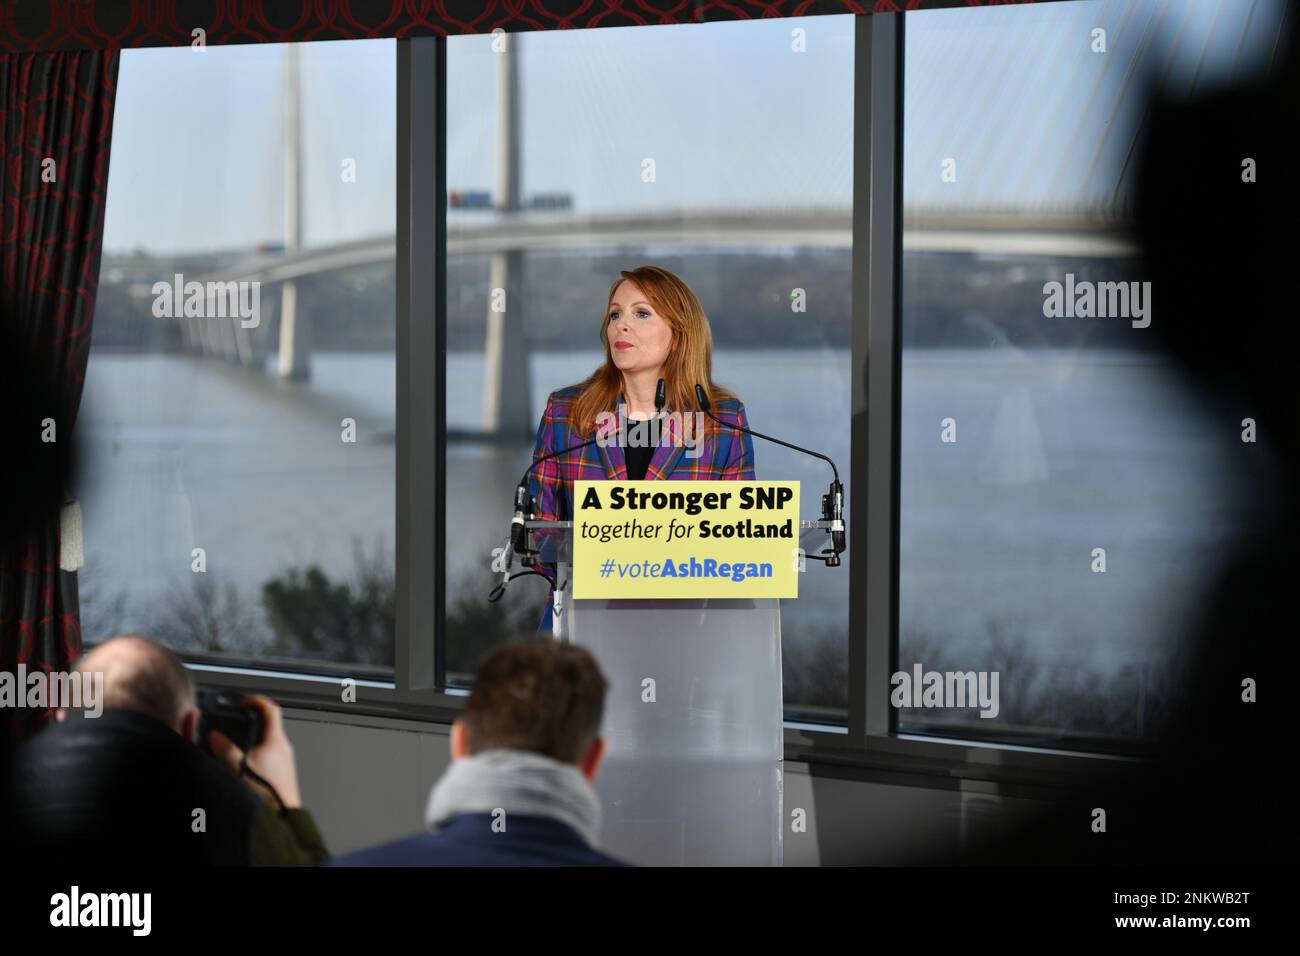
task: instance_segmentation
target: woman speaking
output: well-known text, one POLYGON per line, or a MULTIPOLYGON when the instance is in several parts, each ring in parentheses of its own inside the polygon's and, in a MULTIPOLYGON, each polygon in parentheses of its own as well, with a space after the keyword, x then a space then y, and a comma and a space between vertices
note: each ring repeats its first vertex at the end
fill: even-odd
POLYGON ((707 419, 694 393, 698 384, 706 391, 714 415, 728 425, 748 426, 743 403, 734 395, 713 382, 711 372, 712 338, 708 319, 694 292, 675 274, 653 265, 622 272, 611 288, 599 331, 605 354, 604 363, 583 382, 553 391, 547 401, 536 439, 532 490, 538 520, 567 520, 573 517, 573 481, 594 479, 671 480, 754 479, 754 460, 751 436, 707 419), (545 456, 593 439, 593 444, 541 462, 545 456))

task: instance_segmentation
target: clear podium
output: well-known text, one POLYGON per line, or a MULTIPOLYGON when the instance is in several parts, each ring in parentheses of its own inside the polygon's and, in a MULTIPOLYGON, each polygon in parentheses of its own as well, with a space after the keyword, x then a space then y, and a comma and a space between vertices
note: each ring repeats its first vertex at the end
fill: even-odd
POLYGON ((556 566, 556 582, 552 614, 554 638, 583 646, 594 655, 609 683, 602 729, 609 749, 595 781, 604 812, 601 849, 638 865, 782 865, 782 797, 783 717, 780 611, 778 599, 574 600, 569 587, 572 551, 571 522, 528 521, 541 561, 556 566))

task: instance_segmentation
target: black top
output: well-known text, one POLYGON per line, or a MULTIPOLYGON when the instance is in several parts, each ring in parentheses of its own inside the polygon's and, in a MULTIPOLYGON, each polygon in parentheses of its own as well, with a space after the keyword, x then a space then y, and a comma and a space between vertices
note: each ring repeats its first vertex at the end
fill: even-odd
POLYGON ((653 456, 654 447, 649 444, 650 437, 649 420, 629 422, 628 442, 624 447, 624 455, 627 468, 627 476, 629 480, 643 480, 653 456))
POLYGON ((644 479, 655 449, 651 446, 629 446, 624 449, 627 468, 627 475, 630 480, 640 480, 644 479))

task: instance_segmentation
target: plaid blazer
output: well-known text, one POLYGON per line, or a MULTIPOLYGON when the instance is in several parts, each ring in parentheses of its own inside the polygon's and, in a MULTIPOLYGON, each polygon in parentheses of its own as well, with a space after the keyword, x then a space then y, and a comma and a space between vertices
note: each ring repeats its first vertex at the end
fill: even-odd
MULTIPOLYGON (((665 418, 660 444, 655 448, 644 480, 741 480, 754 478, 753 440, 751 436, 721 427, 706 419, 707 427, 696 448, 687 449, 679 439, 680 426, 676 418, 665 418)), ((627 479, 627 469, 623 451, 610 427, 603 431, 611 436, 605 444, 597 443, 541 463, 530 475, 530 490, 535 500, 535 518, 542 520, 570 520, 574 513, 572 495, 574 480, 627 479)), ((568 422, 571 407, 580 392, 579 386, 569 386, 550 393, 537 433, 534 459, 577 444, 593 436, 579 434, 568 422)), ((749 428, 743 404, 737 400, 716 401, 712 412, 723 422, 749 428)))

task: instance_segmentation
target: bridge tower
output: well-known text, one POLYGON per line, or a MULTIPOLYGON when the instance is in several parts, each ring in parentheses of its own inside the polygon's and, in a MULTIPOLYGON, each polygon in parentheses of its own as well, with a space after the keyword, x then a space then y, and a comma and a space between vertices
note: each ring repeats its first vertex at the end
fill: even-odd
MULTIPOLYGON (((286 257, 299 251, 301 238, 301 93, 300 46, 291 42, 285 48, 283 120, 285 137, 284 160, 284 248, 286 257)), ((281 378, 304 379, 310 377, 311 341, 310 315, 297 309, 296 280, 290 278, 282 281, 279 314, 279 341, 278 368, 281 378)))
MULTIPOLYGON (((529 437, 535 433, 536 423, 530 409, 530 369, 524 317, 526 306, 523 297, 524 262, 522 249, 510 248, 492 254, 486 320, 483 431, 498 438, 529 437), (504 290, 504 311, 495 311, 500 299, 495 290, 504 290)), ((496 166, 495 196, 496 214, 512 219, 520 212, 519 62, 521 34, 502 34, 505 47, 498 55, 496 166)))

